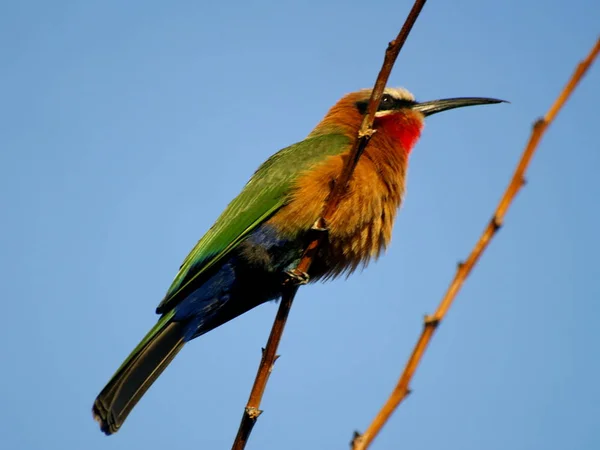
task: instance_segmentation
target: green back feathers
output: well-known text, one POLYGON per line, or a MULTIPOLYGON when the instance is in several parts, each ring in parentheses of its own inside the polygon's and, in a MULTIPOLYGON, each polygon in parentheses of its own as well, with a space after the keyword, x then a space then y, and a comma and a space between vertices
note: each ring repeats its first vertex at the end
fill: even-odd
POLYGON ((161 314, 171 309, 181 300, 178 294, 193 281, 199 281, 206 270, 217 264, 237 246, 251 231, 264 222, 286 203, 294 182, 300 174, 322 161, 328 156, 339 154, 349 149, 350 139, 342 134, 330 134, 309 138, 284 149, 273 155, 259 167, 242 191, 226 208, 215 223, 199 241, 183 262, 178 273, 157 310, 161 314))

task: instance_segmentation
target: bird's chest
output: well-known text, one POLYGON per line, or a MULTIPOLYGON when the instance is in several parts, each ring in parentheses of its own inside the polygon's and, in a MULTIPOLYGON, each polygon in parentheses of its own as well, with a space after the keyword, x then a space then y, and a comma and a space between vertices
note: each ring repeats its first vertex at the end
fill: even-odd
POLYGON ((322 257, 331 274, 336 275, 345 271, 352 271, 361 265, 365 265, 372 259, 376 259, 391 241, 393 224, 404 194, 405 184, 405 174, 404 165, 390 166, 388 160, 384 166, 366 156, 357 167, 346 196, 342 200, 329 225, 329 242, 322 253, 322 257))
MULTIPOLYGON (((324 245, 314 266, 313 276, 335 276, 345 271, 350 271, 378 256, 391 240, 393 223, 404 193, 406 164, 406 155, 398 152, 398 146, 383 146, 381 142, 379 146, 370 145, 366 154, 360 159, 346 192, 328 223, 328 242, 324 245)), ((329 158, 299 177, 296 182, 289 201, 269 222, 284 235, 291 237, 298 237, 305 234, 321 215, 336 180, 341 172, 345 159, 343 155, 337 155, 329 158)))

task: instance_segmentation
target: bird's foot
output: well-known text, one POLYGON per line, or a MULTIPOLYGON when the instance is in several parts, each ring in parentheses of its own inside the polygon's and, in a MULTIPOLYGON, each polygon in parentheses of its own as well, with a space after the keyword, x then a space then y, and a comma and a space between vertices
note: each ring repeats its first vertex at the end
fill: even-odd
POLYGON ((284 284, 291 284, 300 286, 308 283, 311 277, 305 272, 301 271, 297 269, 292 269, 285 272, 287 278, 284 282, 284 284))
POLYGON ((312 225, 311 230, 319 232, 327 232, 328 230, 327 224, 325 220, 322 218, 320 218, 312 225))

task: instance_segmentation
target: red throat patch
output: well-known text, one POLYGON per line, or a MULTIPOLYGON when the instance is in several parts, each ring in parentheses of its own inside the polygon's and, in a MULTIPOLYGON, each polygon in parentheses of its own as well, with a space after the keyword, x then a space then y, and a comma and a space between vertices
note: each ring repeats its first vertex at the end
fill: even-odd
POLYGON ((415 115, 402 112, 401 113, 391 114, 376 118, 375 123, 377 128, 382 132, 390 136, 399 141, 406 153, 410 154, 416 142, 419 138, 423 127, 423 120, 415 115))

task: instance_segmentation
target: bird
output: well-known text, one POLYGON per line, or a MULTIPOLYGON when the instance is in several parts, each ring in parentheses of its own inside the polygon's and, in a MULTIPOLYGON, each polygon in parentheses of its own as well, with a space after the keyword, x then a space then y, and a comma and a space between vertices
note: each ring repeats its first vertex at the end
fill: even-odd
POLYGON ((94 401, 93 416, 106 436, 117 432, 136 404, 185 344, 263 303, 281 298, 285 280, 296 279, 298 284, 335 278, 343 274, 349 274, 378 258, 390 242, 396 214, 404 198, 406 174, 410 154, 421 134, 426 117, 455 108, 504 102, 495 98, 466 97, 420 102, 405 88, 388 88, 384 90, 374 118, 373 134, 358 163, 336 210, 328 220, 325 239, 315 256, 307 274, 298 273, 295 269, 314 234, 313 227, 320 217, 357 136, 371 96, 371 89, 363 89, 343 96, 327 113, 305 139, 281 150, 270 157, 257 169, 238 196, 234 198, 185 259, 156 311, 161 317, 125 360, 94 401))

